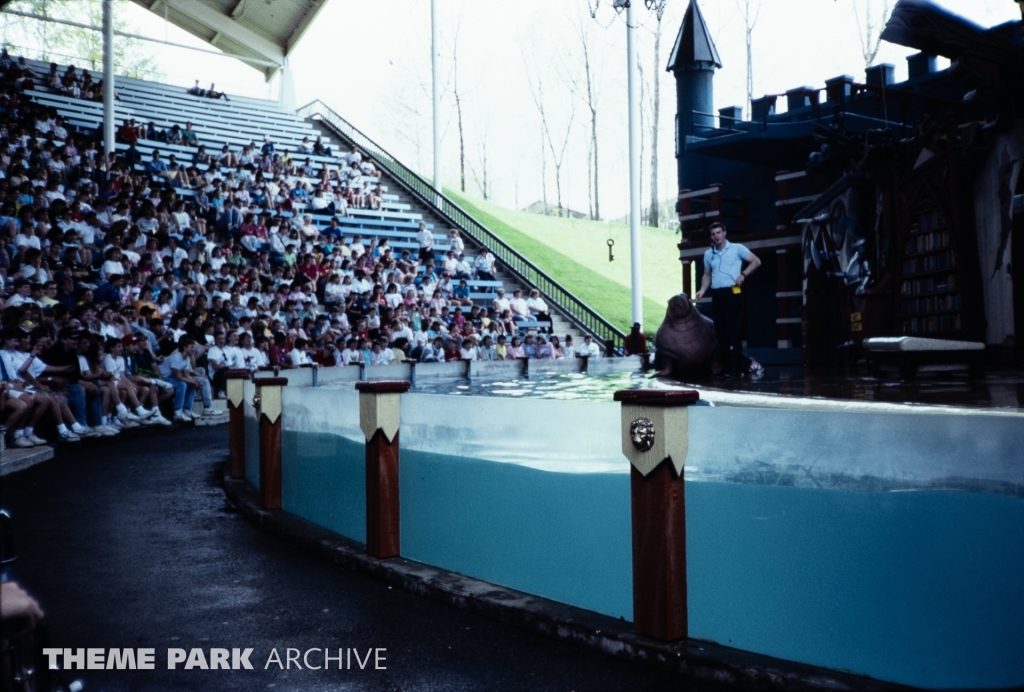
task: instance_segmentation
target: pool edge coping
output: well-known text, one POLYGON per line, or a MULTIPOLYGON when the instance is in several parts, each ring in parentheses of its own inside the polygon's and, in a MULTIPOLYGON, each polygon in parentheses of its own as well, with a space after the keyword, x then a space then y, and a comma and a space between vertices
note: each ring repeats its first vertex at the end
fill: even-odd
POLYGON ((366 555, 363 544, 283 510, 261 510, 258 493, 245 479, 233 479, 223 474, 224 494, 254 523, 335 564, 378 579, 409 592, 529 631, 572 642, 617 658, 679 672, 685 677, 748 689, 805 691, 893 691, 917 688, 744 651, 697 639, 663 642, 636 634, 628 622, 403 558, 376 559, 366 555))

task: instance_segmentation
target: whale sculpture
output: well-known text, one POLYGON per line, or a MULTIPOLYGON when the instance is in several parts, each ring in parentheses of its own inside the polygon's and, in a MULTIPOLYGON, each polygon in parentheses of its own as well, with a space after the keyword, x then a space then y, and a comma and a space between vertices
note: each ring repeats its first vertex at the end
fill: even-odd
MULTIPOLYGON (((719 356, 715 327, 712 321, 698 311, 688 296, 684 294, 678 294, 669 300, 665 317, 654 338, 656 375, 682 380, 706 380, 724 369, 719 356)), ((745 369, 752 377, 758 377, 764 370, 754 359, 749 359, 745 369)))

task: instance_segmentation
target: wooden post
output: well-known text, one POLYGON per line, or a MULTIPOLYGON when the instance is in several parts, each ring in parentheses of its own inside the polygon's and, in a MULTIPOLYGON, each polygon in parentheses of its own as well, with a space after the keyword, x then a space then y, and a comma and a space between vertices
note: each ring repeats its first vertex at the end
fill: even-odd
POLYGON ((228 469, 230 478, 235 479, 245 478, 245 427, 244 404, 244 381, 250 377, 249 370, 233 370, 226 372, 226 389, 229 414, 229 441, 230 445, 228 469))
POLYGON ((614 400, 622 402, 622 451, 631 463, 631 503, 634 630, 639 634, 669 641, 688 637, 687 600, 685 499, 683 469, 687 451, 688 405, 699 400, 699 392, 688 390, 631 390, 615 392, 614 400))
POLYGON ((260 486, 261 508, 265 510, 282 509, 281 417, 282 409, 282 388, 288 384, 287 378, 255 378, 256 393, 253 403, 259 422, 259 434, 260 486))
POLYGON ((401 394, 410 388, 409 381, 356 382, 356 387, 359 392, 360 423, 366 442, 366 554, 376 558, 396 557, 400 555, 399 439, 401 394))

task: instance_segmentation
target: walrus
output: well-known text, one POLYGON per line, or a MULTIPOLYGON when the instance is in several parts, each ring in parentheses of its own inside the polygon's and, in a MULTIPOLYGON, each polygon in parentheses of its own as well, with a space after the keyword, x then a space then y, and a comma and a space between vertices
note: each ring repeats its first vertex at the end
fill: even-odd
MULTIPOLYGON (((654 339, 656 375, 682 380, 705 380, 724 371, 719 352, 715 328, 712 320, 700 313, 686 294, 678 294, 669 300, 664 320, 658 329, 654 339)), ((745 371, 755 378, 764 372, 762 366, 754 360, 745 357, 746 363, 745 371)))

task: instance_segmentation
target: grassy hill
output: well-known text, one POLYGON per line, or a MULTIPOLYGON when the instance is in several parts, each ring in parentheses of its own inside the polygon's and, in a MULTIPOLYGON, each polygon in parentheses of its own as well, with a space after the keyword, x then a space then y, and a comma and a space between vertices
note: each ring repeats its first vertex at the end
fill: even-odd
MULTIPOLYGON (((511 210, 446 189, 445 193, 485 226, 614 324, 627 331, 631 322, 629 228, 627 224, 554 217, 511 210), (608 238, 614 239, 614 262, 608 262, 608 238)), ((663 317, 668 299, 682 289, 682 275, 677 246, 679 235, 671 230, 643 227, 641 233, 645 332, 652 336, 663 317)))

